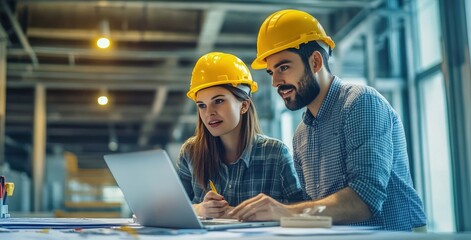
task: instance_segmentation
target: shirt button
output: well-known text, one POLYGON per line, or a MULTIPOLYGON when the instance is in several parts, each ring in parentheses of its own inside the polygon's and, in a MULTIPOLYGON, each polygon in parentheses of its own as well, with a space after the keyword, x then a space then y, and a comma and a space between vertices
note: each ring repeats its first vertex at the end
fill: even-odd
POLYGON ((316 184, 316 188, 319 188, 320 185, 318 184, 316 184))
POLYGON ((232 187, 232 185, 230 183, 229 186, 230 190, 232 187))

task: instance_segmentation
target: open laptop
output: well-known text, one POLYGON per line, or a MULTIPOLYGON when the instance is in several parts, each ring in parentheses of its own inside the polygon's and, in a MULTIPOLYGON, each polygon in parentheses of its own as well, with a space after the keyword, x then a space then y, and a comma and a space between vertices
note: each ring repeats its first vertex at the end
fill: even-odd
POLYGON ((189 198, 183 186, 167 153, 163 150, 152 150, 148 151, 104 155, 104 159, 117 183, 122 191, 129 206, 137 218, 137 220, 142 226, 187 229, 198 229, 219 230, 235 228, 278 226, 280 222, 240 222, 230 219, 200 220, 196 214, 193 208, 189 198))

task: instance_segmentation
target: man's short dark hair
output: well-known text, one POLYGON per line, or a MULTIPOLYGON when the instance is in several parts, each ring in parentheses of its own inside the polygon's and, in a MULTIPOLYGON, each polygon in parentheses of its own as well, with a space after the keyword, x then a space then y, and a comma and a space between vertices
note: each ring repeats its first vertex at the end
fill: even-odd
POLYGON ((323 60, 323 63, 328 72, 331 73, 330 68, 328 62, 329 57, 329 53, 326 52, 324 48, 319 45, 316 41, 309 41, 311 42, 300 44, 299 49, 293 48, 286 49, 299 55, 301 58, 306 68, 310 67, 309 66, 309 58, 312 54, 315 51, 319 51, 321 55, 323 60))

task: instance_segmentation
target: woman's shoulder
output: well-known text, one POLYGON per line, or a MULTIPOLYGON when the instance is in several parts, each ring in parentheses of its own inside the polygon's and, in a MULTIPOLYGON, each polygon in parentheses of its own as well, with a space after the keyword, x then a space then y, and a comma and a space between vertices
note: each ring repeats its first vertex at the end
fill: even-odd
POLYGON ((259 164, 264 164, 271 163, 279 165, 279 164, 284 165, 282 164, 288 163, 292 161, 292 157, 291 152, 287 146, 281 140, 263 135, 258 135, 255 148, 252 156, 259 156, 254 159, 258 159, 259 164))
POLYGON ((190 153, 192 148, 194 147, 195 141, 195 137, 191 137, 185 141, 182 145, 180 151, 180 156, 184 156, 185 157, 191 155, 190 153))
POLYGON ((281 140, 267 136, 262 134, 258 134, 255 141, 256 147, 262 147, 281 148, 287 148, 287 145, 282 142, 281 140))

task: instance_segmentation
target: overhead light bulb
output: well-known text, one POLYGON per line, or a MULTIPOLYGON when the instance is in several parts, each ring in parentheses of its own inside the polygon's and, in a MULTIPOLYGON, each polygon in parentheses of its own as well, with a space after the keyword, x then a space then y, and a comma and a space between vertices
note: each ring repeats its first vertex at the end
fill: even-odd
POLYGON ((107 105, 108 103, 108 97, 106 96, 99 96, 97 100, 98 104, 101 105, 107 105))
POLYGON ((108 147, 110 151, 117 151, 119 147, 118 140, 116 133, 116 131, 113 123, 110 123, 109 128, 110 139, 109 140, 108 147))
POLYGON ((115 141, 110 141, 108 145, 109 150, 112 151, 117 151, 119 146, 117 145, 119 144, 115 141))
POLYGON ((106 20, 101 20, 99 24, 99 33, 100 37, 97 41, 96 43, 99 48, 104 49, 109 47, 111 43, 110 38, 110 29, 109 22, 106 20))
POLYGON ((110 41, 109 39, 105 37, 102 37, 98 39, 96 44, 97 44, 98 47, 102 49, 108 48, 110 45, 110 41))

